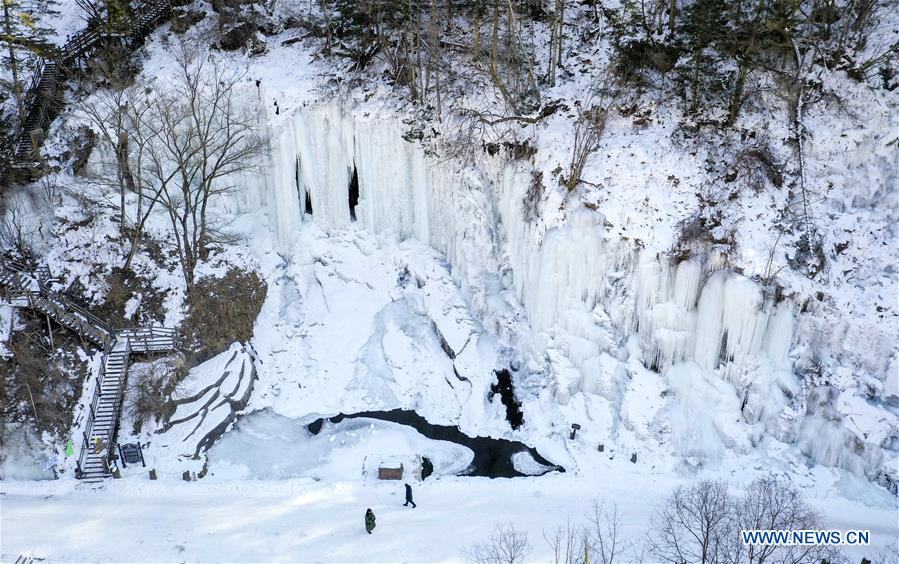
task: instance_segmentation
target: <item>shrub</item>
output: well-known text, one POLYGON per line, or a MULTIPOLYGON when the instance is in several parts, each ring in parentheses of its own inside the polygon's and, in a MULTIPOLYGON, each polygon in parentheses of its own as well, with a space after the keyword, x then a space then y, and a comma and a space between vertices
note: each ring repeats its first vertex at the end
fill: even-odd
POLYGON ((168 398, 174 394, 177 384, 180 379, 177 368, 165 362, 155 362, 146 366, 146 370, 132 370, 129 379, 129 387, 128 396, 125 407, 126 412, 133 420, 134 432, 139 433, 144 424, 152 419, 157 421, 165 417, 168 406, 168 398))
POLYGON ((195 355, 195 360, 200 361, 207 359, 225 350, 235 341, 246 342, 252 337, 254 324, 264 302, 267 290, 265 282, 255 272, 245 271, 235 267, 230 269, 222 278, 206 277, 199 280, 188 298, 188 314, 181 328, 184 350, 195 355))

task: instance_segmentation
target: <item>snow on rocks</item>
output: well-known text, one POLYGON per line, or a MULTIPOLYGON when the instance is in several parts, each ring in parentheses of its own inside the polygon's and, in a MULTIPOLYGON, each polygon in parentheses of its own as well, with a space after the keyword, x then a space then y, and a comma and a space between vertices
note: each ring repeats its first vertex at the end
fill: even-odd
POLYGON ((161 473, 177 473, 185 469, 197 470, 197 463, 187 461, 199 461, 201 455, 215 443, 236 419, 238 413, 246 407, 253 389, 255 374, 253 358, 245 346, 235 343, 227 350, 191 370, 179 387, 179 397, 170 401, 174 410, 164 425, 150 439, 150 445, 146 455, 149 465, 155 465, 161 473))

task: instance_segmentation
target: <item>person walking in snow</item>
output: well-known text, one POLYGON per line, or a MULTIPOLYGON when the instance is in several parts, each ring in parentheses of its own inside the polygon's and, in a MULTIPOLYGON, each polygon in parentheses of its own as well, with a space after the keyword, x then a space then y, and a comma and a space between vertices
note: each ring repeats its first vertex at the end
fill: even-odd
POLYGON ((405 498, 406 502, 403 506, 407 506, 411 503, 413 508, 416 508, 417 506, 413 500, 412 491, 411 486, 407 483, 405 483, 405 498))
POLYGON ((376 525, 375 515, 370 508, 366 510, 365 519, 365 527, 368 534, 371 534, 376 525))

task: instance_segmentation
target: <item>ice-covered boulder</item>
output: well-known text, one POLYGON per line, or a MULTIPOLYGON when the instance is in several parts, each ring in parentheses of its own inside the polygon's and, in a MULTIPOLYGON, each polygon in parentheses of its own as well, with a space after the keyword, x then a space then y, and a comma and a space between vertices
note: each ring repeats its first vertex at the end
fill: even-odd
MULTIPOLYGON (((224 433, 236 418, 238 413, 246 407, 253 389, 255 370, 251 353, 244 345, 235 342, 229 349, 192 369, 180 385, 177 397, 171 401, 170 415, 165 423, 150 442, 150 454, 153 462, 165 471, 166 467, 173 472, 184 466, 183 461, 199 459, 224 433)), ((187 466, 196 471, 195 465, 188 462, 187 466)))

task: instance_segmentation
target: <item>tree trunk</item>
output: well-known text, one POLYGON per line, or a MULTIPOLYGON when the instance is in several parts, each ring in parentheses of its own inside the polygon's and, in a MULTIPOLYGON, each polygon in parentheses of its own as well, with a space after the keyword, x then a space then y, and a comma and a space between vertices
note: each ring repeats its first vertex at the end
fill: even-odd
POLYGON ((727 123, 728 127, 734 124, 739 114, 743 101, 743 93, 745 86, 745 81, 749 73, 748 64, 745 60, 741 60, 739 64, 738 72, 730 102, 727 123))
POLYGON ((22 90, 18 72, 18 66, 12 40, 13 34, 11 16, 9 12, 9 3, 3 0, 4 16, 4 21, 7 38, 8 53, 10 60, 10 69, 12 77, 13 90, 15 95, 18 114, 18 123, 23 124, 26 118, 22 90))
POLYGON ((811 223, 809 214, 804 162, 804 138, 805 128, 803 120, 804 102, 804 58, 795 39, 792 39, 796 68, 794 81, 795 93, 793 108, 793 132, 796 142, 799 173, 799 183, 803 209, 803 221, 805 234, 808 244, 812 245, 811 232, 811 223))
POLYGON ((120 217, 119 222, 120 232, 124 231, 126 219, 126 204, 125 200, 127 191, 134 191, 134 179, 128 161, 128 136, 126 132, 120 131, 117 137, 115 153, 118 171, 120 198, 120 217))
POLYGON ((669 20, 668 24, 669 30, 669 34, 674 34, 675 30, 676 20, 677 4, 677 0, 669 0, 669 20))
POLYGON ((695 52, 693 59, 693 65, 691 81, 692 85, 690 111, 694 114, 698 111, 699 101, 699 86, 700 64, 702 49, 695 52))
POLYGON ((558 0, 556 5, 558 13, 558 24, 557 51, 556 49, 557 60, 556 65, 561 68, 562 64, 562 51, 563 43, 564 21, 564 0, 558 0))
POLYGON ((473 58, 476 62, 480 59, 481 41, 481 27, 482 5, 481 1, 477 0, 477 1, 474 13, 474 33, 473 58))

